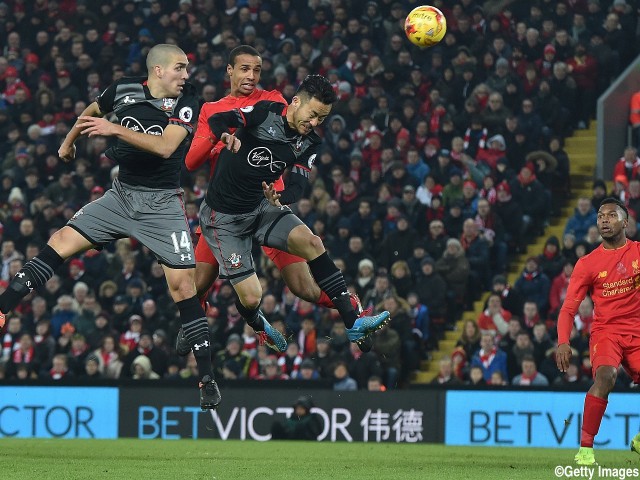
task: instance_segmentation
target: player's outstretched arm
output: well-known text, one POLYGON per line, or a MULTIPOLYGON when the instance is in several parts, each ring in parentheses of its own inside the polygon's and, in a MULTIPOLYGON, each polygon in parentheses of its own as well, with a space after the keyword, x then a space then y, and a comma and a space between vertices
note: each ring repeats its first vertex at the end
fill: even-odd
POLYGON ((97 102, 93 102, 87 106, 68 133, 65 138, 58 151, 58 155, 63 161, 68 162, 74 160, 76 149, 74 143, 81 134, 84 126, 84 122, 83 117, 99 117, 103 115, 99 107, 97 102))
POLYGON ((169 158, 176 150, 188 133, 186 129, 177 125, 168 125, 164 130, 163 135, 151 135, 134 131, 120 125, 111 122, 103 118, 97 118, 80 116, 85 122, 80 126, 83 128, 81 134, 91 137, 100 135, 103 136, 114 136, 127 143, 135 147, 164 158, 169 158))

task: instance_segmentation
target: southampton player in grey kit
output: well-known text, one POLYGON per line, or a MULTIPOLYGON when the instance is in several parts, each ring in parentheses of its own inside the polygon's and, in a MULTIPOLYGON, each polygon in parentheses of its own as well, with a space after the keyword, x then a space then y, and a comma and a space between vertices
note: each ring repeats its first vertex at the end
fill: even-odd
MULTIPOLYGON (((320 288, 331 298, 346 325, 349 340, 359 343, 367 342, 368 336, 389 320, 389 311, 377 315, 358 317, 351 303, 344 278, 327 253, 321 241, 285 204, 294 203, 301 196, 306 179, 316 157, 316 149, 321 140, 313 128, 322 122, 330 112, 336 96, 330 83, 322 76, 309 74, 301 84, 289 105, 268 101, 261 101, 252 106, 212 115, 208 120, 212 133, 228 146, 221 153, 200 212, 200 222, 203 234, 220 265, 220 277, 231 281, 239 297, 237 304, 239 312, 254 329, 263 330, 266 321, 259 311, 262 293, 251 254, 253 237, 261 244, 291 253, 306 259, 312 274, 320 288), (289 186, 280 194, 275 193, 271 184, 288 168, 290 169, 289 186), (228 128, 239 128, 234 135, 228 133, 228 128)), ((278 334, 273 340, 282 352, 286 349, 286 341, 278 334)))
POLYGON ((75 158, 75 141, 81 134, 91 136, 99 135, 116 137, 117 143, 105 153, 119 164, 119 174, 112 187, 103 197, 81 208, 66 225, 52 236, 43 250, 20 270, 0 298, 0 327, 6 313, 14 309, 21 299, 35 288, 42 287, 69 256, 123 237, 133 237, 149 248, 162 264, 170 292, 179 310, 184 334, 194 351, 200 376, 200 404, 203 409, 215 408, 222 400, 212 372, 209 333, 205 314, 196 295, 194 280, 195 259, 185 215, 179 178, 188 138, 193 132, 193 123, 197 118, 199 105, 195 88, 187 82, 187 56, 175 45, 163 44, 152 47, 147 57, 148 78, 124 78, 109 86, 80 116, 59 149, 59 157, 68 162, 75 158), (112 123, 100 117, 111 112, 115 113, 118 123, 112 123))

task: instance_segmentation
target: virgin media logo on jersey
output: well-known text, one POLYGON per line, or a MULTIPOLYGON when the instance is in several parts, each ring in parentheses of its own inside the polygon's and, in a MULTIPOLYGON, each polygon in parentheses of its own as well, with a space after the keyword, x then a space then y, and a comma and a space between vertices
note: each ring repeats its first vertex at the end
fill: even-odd
POLYGON ((121 125, 126 128, 136 132, 140 132, 145 133, 151 135, 161 136, 163 134, 163 130, 161 126, 157 125, 153 125, 145 129, 139 121, 133 117, 128 116, 121 119, 121 125))
POLYGON ((248 163, 253 167, 262 168, 269 168, 271 173, 275 173, 284 170, 286 167, 286 162, 274 159, 271 151, 265 147, 256 147, 249 152, 247 156, 248 163))

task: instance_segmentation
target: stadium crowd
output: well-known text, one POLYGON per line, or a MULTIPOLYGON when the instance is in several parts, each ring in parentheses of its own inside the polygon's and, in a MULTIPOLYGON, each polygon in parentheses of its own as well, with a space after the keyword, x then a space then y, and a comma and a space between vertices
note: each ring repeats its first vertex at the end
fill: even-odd
MULTIPOLYGON (((581 307, 572 342, 580 360, 561 377, 552 358, 557 314, 575 261, 599 243, 594 210, 607 192, 603 180, 595 181, 593 198, 580 199, 562 240, 550 236, 543 251, 529 259, 516 285, 508 286, 505 275, 510 257, 543 231, 570 194, 569 160, 562 140, 590 123, 598 96, 637 54, 635 0, 431 1, 447 15, 448 33, 440 45, 423 51, 406 41, 403 20, 416 1, 310 0, 306 2, 255 0, 109 0, 10 0, 0 3, 0 118, 2 173, 0 184, 1 288, 82 205, 103 195, 117 172, 104 137, 78 140, 76 162, 63 163, 56 150, 79 114, 112 82, 124 76, 145 76, 145 53, 156 43, 177 43, 189 56, 190 79, 206 102, 221 99, 227 92, 226 62, 229 51, 242 43, 254 46, 262 56, 261 88, 279 90, 288 101, 308 73, 321 73, 332 82, 340 100, 320 129, 324 140, 306 194, 293 210, 323 241, 365 308, 390 311, 393 322, 375 336, 373 352, 362 353, 348 338, 335 313, 294 297, 287 289, 277 269, 255 249, 254 255, 265 294, 261 309, 271 324, 291 335, 287 353, 277 357, 264 346, 239 316, 230 283, 217 281, 209 296, 207 315, 215 348, 214 365, 219 379, 329 379, 337 390, 366 389, 371 382, 384 388, 407 387, 411 374, 482 291, 493 291, 480 318, 466 323, 458 348, 440 363, 439 383, 535 385, 589 381, 588 338, 592 307, 587 299, 581 307)), ((180 324, 158 261, 134 239, 122 239, 104 250, 91 250, 68 262, 41 291, 32 292, 9 317, 1 335, 0 378, 185 378, 198 376, 194 357, 178 358, 172 345, 180 324)), ((184 170, 182 177, 188 221, 194 233, 209 174, 206 169, 193 173, 184 170)), ((636 213, 640 188, 632 167, 616 172, 616 192, 636 213)), ((631 164, 637 160, 635 149, 628 157, 631 164)))

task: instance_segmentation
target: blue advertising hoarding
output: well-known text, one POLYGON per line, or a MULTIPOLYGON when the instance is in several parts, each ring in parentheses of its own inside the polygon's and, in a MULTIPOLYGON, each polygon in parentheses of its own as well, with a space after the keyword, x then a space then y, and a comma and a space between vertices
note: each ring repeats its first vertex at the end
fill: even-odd
MULTIPOLYGON (((579 447, 585 392, 485 391, 448 391, 446 395, 445 445, 460 445, 571 448, 579 447)), ((640 427, 640 395, 631 393, 612 393, 599 432, 595 440, 595 447, 601 449, 628 449, 629 443, 640 427)))
POLYGON ((0 437, 41 438, 93 438, 112 439, 118 437, 119 397, 118 388, 104 387, 37 387, 8 386, 0 388, 0 437))

